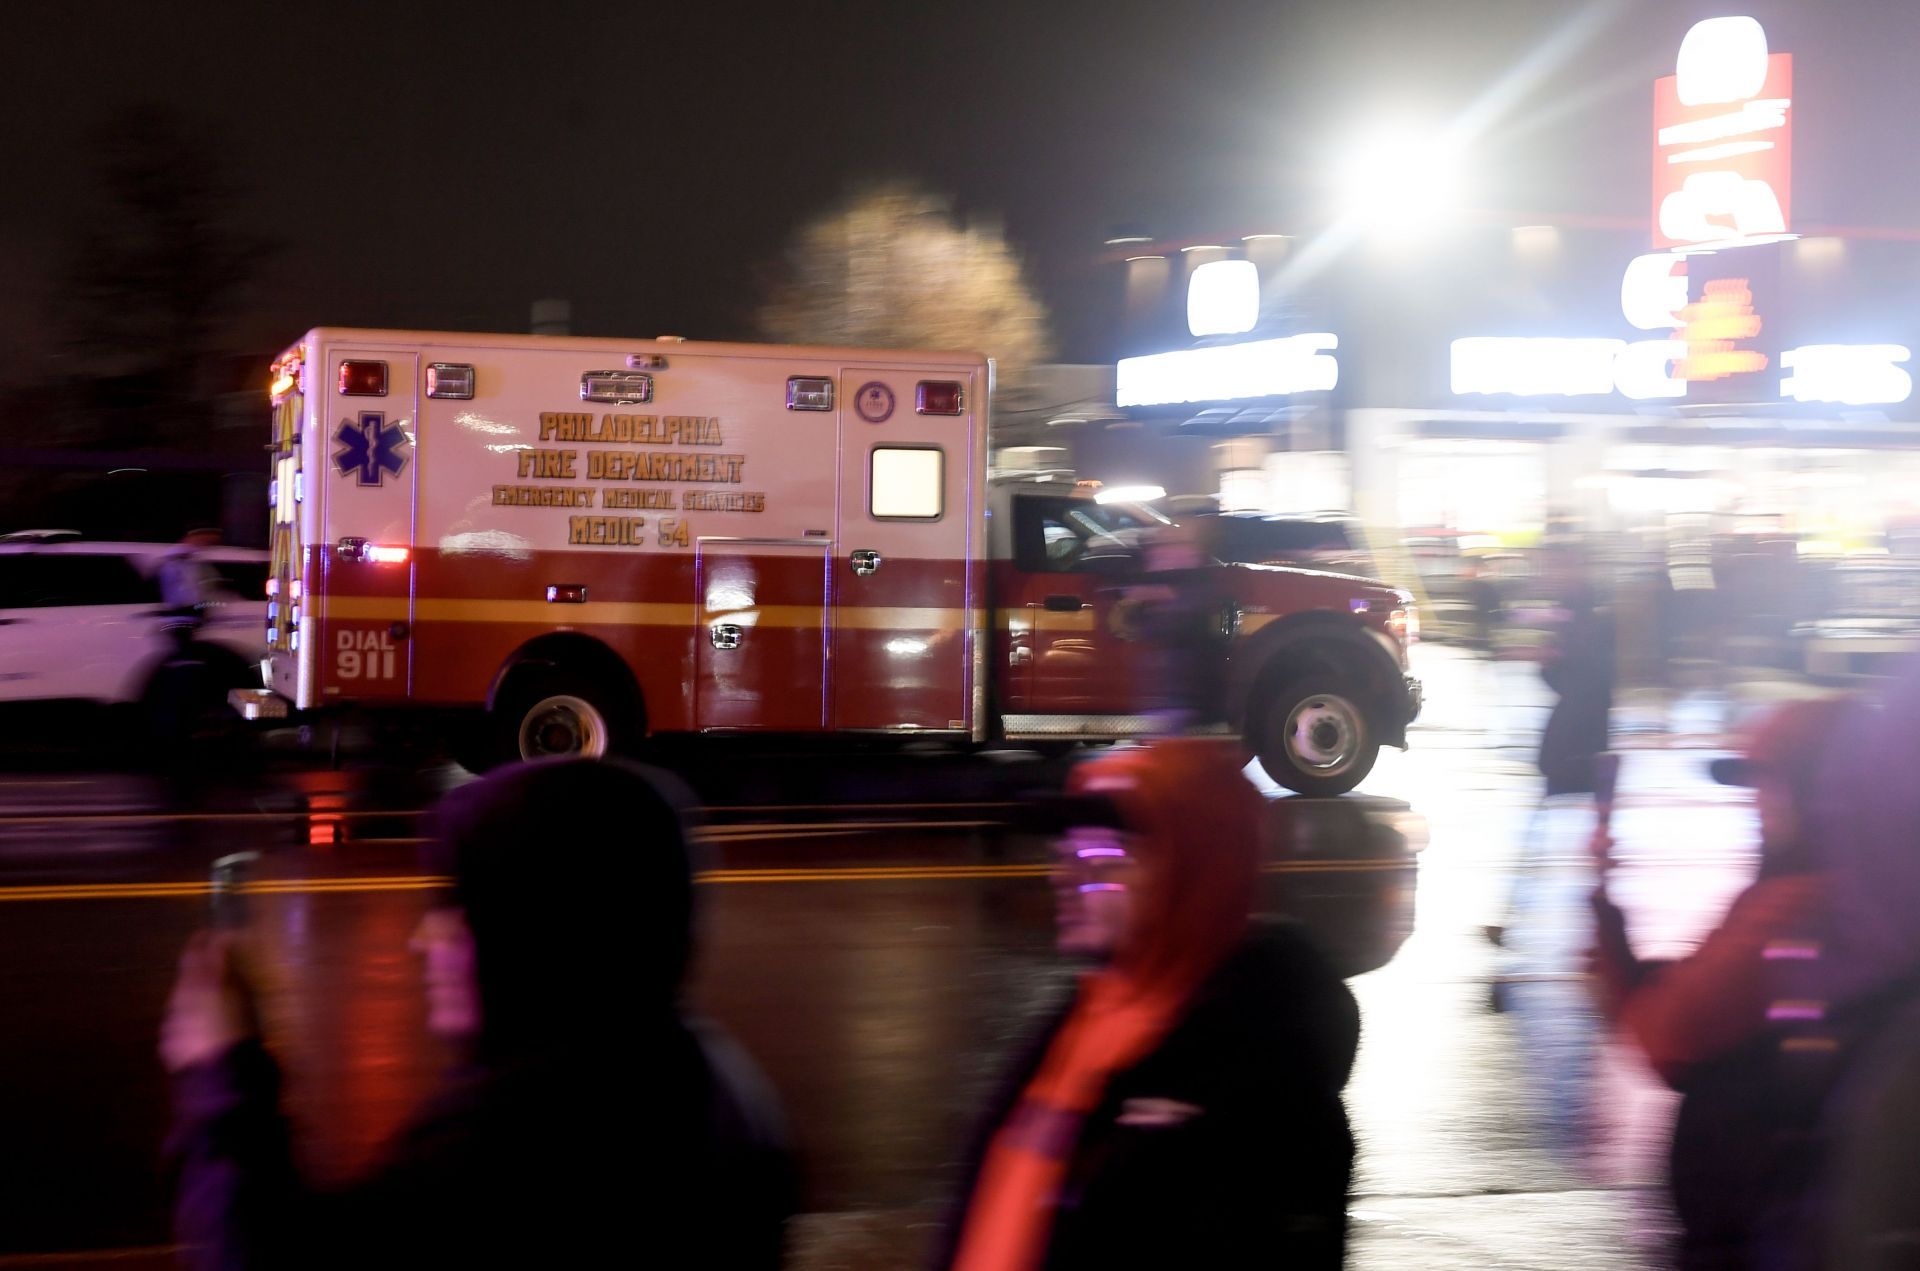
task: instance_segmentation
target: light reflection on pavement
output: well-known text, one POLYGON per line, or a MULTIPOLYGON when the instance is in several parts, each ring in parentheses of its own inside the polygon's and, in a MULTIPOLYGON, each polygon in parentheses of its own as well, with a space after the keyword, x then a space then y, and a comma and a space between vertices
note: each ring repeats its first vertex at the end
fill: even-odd
MULTIPOLYGON (((1590 809, 1578 800, 1539 809, 1533 750, 1550 701, 1531 665, 1484 663, 1443 647, 1418 650, 1431 695, 1408 752, 1387 751, 1361 793, 1408 803, 1428 821, 1413 931, 1388 963, 1351 981, 1363 1009, 1363 1042, 1348 1101, 1361 1150, 1356 1179, 1353 1268, 1615 1268, 1649 1264, 1670 1224, 1660 1194, 1671 1095, 1595 1021, 1580 974, 1588 933, 1590 809), (1490 923, 1507 928, 1504 949, 1482 937, 1490 923)), ((1049 891, 1038 877, 920 878, 713 887, 696 990, 703 1006, 742 1037, 779 1087, 802 1134, 812 1211, 797 1224, 791 1266, 857 1270, 914 1266, 950 1187, 955 1155, 1008 1046, 1063 980, 1049 945, 1049 891)), ((0 1006, 39 1046, 13 1052, 0 1110, 15 1141, 53 1145, 0 1180, 54 1200, 23 1244, 0 1235, 0 1250, 150 1244, 164 1239, 164 1201, 151 1161, 164 1124, 164 1092, 151 1060, 152 1032, 174 954, 205 902, 141 901, 14 906, 0 942, 10 952, 0 1006), (67 1212, 61 1170, 87 1174, 90 1194, 67 1212)), ((289 1060, 292 1108, 326 1178, 354 1174, 436 1079, 441 1060, 421 1031, 416 971, 403 940, 425 896, 397 891, 261 896, 258 926, 282 978, 271 993, 274 1031, 289 1060)), ((139 777, 85 775, 0 778, 0 871, 9 885, 145 882, 161 876, 205 879, 205 859, 241 838, 272 853, 266 878, 411 873, 415 821, 390 809, 425 806, 431 788, 365 799, 341 774, 306 773, 287 791, 253 791, 213 819, 163 827, 139 814, 165 801, 139 777), (268 797, 296 797, 308 815, 289 824, 268 797), (31 815, 77 811, 112 821, 39 823, 31 815)), ((1743 796, 1708 783, 1703 768, 1741 703, 1701 697, 1658 709, 1626 705, 1617 891, 1643 954, 1678 952, 1712 920, 1752 871, 1752 816, 1743 796)), ((802 827, 734 824, 712 842, 733 868, 1016 865, 1032 847, 990 830, 849 830, 835 810, 802 827)))
MULTIPOLYGON (((1589 932, 1591 806, 1578 797, 1540 806, 1532 752, 1551 699, 1530 665, 1485 663, 1432 647, 1421 650, 1433 706, 1416 727, 1413 751, 1385 756, 1366 789, 1391 790, 1426 813, 1432 838, 1422 859, 1416 931, 1390 965, 1352 982, 1363 1009, 1363 1047, 1347 1098, 1362 1150, 1356 1178, 1354 1268, 1612 1268, 1660 1264, 1672 1223, 1662 1196, 1666 1142, 1675 1096, 1596 1018, 1582 973, 1589 932), (1489 924, 1506 929, 1502 948, 1481 932, 1489 924)), ((1722 744, 1719 708, 1672 712, 1685 732, 1628 731, 1614 831, 1622 861, 1615 890, 1643 955, 1678 953, 1711 922, 1752 870, 1751 815, 1744 797, 1707 781, 1703 745, 1722 744)))

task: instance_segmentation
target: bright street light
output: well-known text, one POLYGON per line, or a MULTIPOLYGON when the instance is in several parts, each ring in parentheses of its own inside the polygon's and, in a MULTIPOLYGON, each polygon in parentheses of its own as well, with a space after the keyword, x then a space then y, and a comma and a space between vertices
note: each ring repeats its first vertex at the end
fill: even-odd
POLYGON ((1451 217, 1459 205, 1463 184, 1461 147, 1452 137, 1407 123, 1382 124, 1345 149, 1337 159, 1338 196, 1342 213, 1367 227, 1398 238, 1411 237, 1451 217))

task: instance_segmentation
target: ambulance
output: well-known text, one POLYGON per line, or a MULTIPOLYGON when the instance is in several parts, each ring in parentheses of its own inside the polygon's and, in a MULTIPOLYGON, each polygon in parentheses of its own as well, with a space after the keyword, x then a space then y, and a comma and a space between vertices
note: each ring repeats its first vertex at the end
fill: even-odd
MULTIPOLYGON (((519 757, 606 753, 669 734, 868 735, 983 742, 1112 740, 1145 732, 1140 683, 1150 655, 1117 577, 1139 532, 1166 523, 1150 507, 1109 501, 1081 483, 988 479, 989 362, 976 355, 685 342, 320 328, 285 351, 272 365, 271 557, 262 689, 235 693, 234 706, 255 719, 331 710, 431 712, 443 719, 457 759, 475 769, 519 757)), ((1403 745, 1419 692, 1405 670, 1416 622, 1409 596, 1377 582, 1295 570, 1218 566, 1219 654, 1234 721, 1277 781, 1313 793, 1340 793, 1364 776, 1381 744, 1403 745)))

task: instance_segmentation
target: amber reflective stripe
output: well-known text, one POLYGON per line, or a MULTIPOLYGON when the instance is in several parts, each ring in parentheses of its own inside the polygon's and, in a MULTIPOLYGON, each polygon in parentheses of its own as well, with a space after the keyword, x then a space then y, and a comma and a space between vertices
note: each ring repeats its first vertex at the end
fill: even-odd
MULTIPOLYGON (((535 600, 428 599, 419 601, 410 614, 417 621, 583 626, 652 626, 691 627, 705 622, 750 619, 754 625, 768 627, 879 630, 959 630, 965 626, 969 611, 959 608, 927 607, 840 606, 831 610, 830 621, 822 623, 824 608, 808 605, 774 605, 737 610, 702 610, 695 604, 631 602, 592 602, 563 606, 535 600)), ((334 621, 408 621, 410 605, 403 599, 337 596, 327 598, 321 616, 334 621)), ((984 625, 985 611, 973 611, 973 626, 984 625)))

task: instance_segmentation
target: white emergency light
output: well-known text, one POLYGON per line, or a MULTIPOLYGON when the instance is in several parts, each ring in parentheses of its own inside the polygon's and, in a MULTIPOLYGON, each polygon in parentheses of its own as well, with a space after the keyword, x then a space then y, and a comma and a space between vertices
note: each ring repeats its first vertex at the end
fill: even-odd
POLYGON ((651 375, 636 371, 601 370, 587 372, 581 376, 580 400, 608 404, 644 404, 652 401, 653 379, 651 375))
POLYGON ((431 363, 426 370, 426 395, 430 398, 468 400, 474 396, 475 378, 475 366, 468 364, 431 363))
POLYGON ((834 380, 830 377, 795 376, 788 379, 786 409, 794 411, 828 412, 834 410, 834 380))

